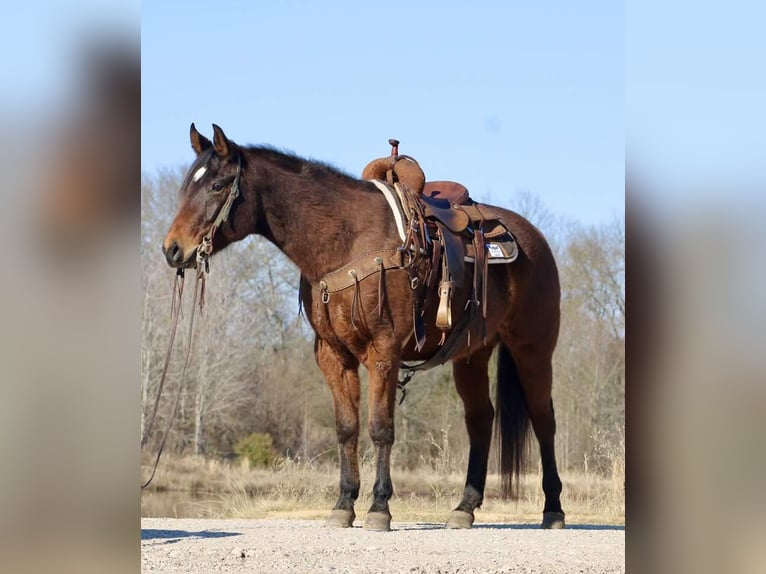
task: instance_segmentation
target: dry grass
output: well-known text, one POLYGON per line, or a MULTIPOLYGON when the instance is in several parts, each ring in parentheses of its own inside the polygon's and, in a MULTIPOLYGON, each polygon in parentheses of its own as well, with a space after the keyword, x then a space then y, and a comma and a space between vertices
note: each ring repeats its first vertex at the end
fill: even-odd
MULTIPOLYGON (((222 518, 325 518, 337 497, 338 468, 333 464, 323 464, 285 459, 268 469, 250 469, 247 464, 205 459, 201 457, 168 457, 163 460, 152 486, 142 495, 142 516, 178 516, 222 518)), ((397 469, 391 473, 396 492, 391 502, 392 513, 397 521, 442 522, 461 497, 465 478, 463 473, 441 467, 437 473, 431 464, 424 464, 423 468, 413 471, 397 469)), ((562 501, 569 523, 624 524, 624 465, 615 465, 613 476, 605 477, 581 473, 564 473, 562 501)), ((485 503, 477 515, 478 522, 539 522, 543 506, 540 469, 523 477, 518 500, 508 501, 499 500, 499 477, 493 474, 488 477, 485 503)), ((364 459, 361 468, 363 490, 357 503, 358 514, 362 514, 371 497, 374 467, 370 460, 364 459)))

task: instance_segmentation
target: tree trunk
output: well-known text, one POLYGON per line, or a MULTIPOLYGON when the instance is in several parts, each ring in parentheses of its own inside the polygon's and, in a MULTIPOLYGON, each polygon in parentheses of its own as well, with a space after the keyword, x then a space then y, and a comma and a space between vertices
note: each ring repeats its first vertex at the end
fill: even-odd
POLYGON ((205 406, 204 401, 204 387, 201 383, 198 387, 195 399, 194 430, 194 455, 200 455, 204 454, 204 440, 203 427, 204 419, 203 414, 205 406))

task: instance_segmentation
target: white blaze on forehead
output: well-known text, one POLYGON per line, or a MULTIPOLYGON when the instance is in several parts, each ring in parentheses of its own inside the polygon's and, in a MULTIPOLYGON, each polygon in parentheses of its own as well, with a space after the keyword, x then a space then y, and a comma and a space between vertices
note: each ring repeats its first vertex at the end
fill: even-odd
POLYGON ((197 169, 193 175, 193 181, 196 182, 200 180, 204 175, 206 172, 207 168, 204 166, 197 169))

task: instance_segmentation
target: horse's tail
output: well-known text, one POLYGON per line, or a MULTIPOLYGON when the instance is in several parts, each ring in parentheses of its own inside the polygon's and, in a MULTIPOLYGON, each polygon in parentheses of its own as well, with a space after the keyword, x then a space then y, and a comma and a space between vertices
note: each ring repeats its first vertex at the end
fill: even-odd
POLYGON ((530 423, 525 396, 522 388, 514 359, 506 344, 500 343, 497 365, 496 407, 497 413, 495 424, 500 457, 501 491, 504 498, 517 496, 519 478, 527 453, 527 439, 530 423))

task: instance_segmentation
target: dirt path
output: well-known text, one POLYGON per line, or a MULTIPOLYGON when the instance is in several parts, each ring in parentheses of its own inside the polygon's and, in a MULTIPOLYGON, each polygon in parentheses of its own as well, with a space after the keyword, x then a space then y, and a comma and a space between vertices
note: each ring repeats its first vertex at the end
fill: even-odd
POLYGON ((502 572, 591 573, 624 572, 625 536, 624 527, 573 525, 562 531, 542 531, 535 525, 478 524, 470 531, 447 530, 436 524, 414 523, 394 523, 391 533, 368 532, 359 527, 341 530, 325 528, 321 522, 304 520, 229 520, 144 518, 142 522, 142 571, 169 573, 207 572, 318 573, 498 573, 502 572))

